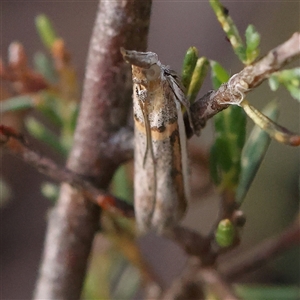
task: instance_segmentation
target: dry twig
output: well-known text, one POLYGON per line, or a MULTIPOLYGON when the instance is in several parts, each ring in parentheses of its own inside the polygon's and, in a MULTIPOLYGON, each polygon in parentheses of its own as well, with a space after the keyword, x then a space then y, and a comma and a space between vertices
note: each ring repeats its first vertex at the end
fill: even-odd
POLYGON ((236 300, 240 299, 235 293, 230 285, 226 281, 218 272, 218 271, 213 268, 200 268, 199 271, 198 278, 202 279, 209 288, 219 299, 228 300, 236 300))
POLYGON ((255 248, 246 253, 240 257, 236 257, 232 260, 230 260, 222 265, 220 267, 221 272, 225 275, 228 280, 234 280, 242 275, 257 269, 267 262, 272 258, 284 252, 292 247, 300 244, 300 229, 299 218, 297 218, 290 226, 277 236, 268 239, 264 241, 255 248))
POLYGON ((167 291, 166 290, 161 300, 176 299, 181 300, 204 299, 205 295, 204 291, 203 282, 198 279, 197 275, 201 266, 201 264, 199 259, 195 257, 190 257, 188 260, 185 268, 181 274, 181 276, 175 280, 167 291))
MULTIPOLYGON (((265 56, 258 61, 246 67, 240 72, 232 76, 228 82, 224 84, 216 91, 210 91, 191 105, 191 112, 196 133, 199 133, 201 129, 205 126, 207 120, 209 119, 219 112, 228 107, 229 103, 234 102, 238 104, 242 96, 258 86, 272 74, 282 68, 293 59, 300 55, 300 33, 294 33, 290 39, 272 50, 265 56)), ((185 124, 187 128, 187 135, 190 136, 193 134, 191 129, 189 127, 188 116, 185 114, 185 124)))
POLYGON ((99 206, 112 212, 120 213, 128 217, 133 217, 134 214, 132 206, 121 200, 111 195, 104 190, 96 188, 88 179, 69 170, 58 166, 57 164, 50 159, 42 156, 36 152, 30 149, 22 135, 3 125, 0 125, 0 145, 8 149, 12 153, 34 167, 42 173, 48 176, 55 181, 68 183, 74 187, 80 190, 81 193, 91 201, 99 206))
POLYGON ((226 281, 225 279, 221 277, 217 270, 211 267, 203 267, 199 258, 194 257, 190 257, 187 263, 187 265, 181 276, 175 281, 169 289, 164 295, 163 300, 172 299, 205 299, 203 288, 204 285, 207 288, 220 299, 227 300, 236 300, 240 299, 235 293, 230 285, 226 281))

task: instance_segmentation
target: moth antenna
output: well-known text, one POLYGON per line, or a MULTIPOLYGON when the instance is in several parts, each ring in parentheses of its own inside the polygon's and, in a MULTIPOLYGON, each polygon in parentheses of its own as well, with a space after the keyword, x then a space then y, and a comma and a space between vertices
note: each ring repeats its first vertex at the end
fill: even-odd
POLYGON ((140 100, 139 99, 139 104, 141 108, 143 115, 145 124, 146 134, 146 149, 144 154, 143 163, 143 168, 145 168, 146 161, 148 152, 150 149, 150 153, 152 160, 154 172, 154 184, 153 189, 154 193, 153 194, 154 196, 151 215, 151 219, 154 212, 154 210, 156 203, 157 182, 156 163, 153 149, 151 132, 149 119, 148 117, 148 113, 147 106, 140 100))

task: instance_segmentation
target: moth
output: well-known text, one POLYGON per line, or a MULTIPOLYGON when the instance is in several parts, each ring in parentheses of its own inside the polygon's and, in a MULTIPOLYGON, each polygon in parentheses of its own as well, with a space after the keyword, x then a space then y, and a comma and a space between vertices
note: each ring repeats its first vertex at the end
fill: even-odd
MULTIPOLYGON (((134 166, 135 171, 134 180, 134 203, 137 226, 141 234, 154 229, 158 234, 173 226, 181 219, 185 212, 189 195, 187 144, 181 107, 183 104, 189 115, 189 105, 184 94, 178 75, 167 66, 161 64, 156 53, 150 52, 141 52, 126 50, 122 48, 121 52, 125 60, 132 65, 133 94, 134 128, 135 133, 134 166)), ((190 125, 192 124, 190 117, 190 125)))

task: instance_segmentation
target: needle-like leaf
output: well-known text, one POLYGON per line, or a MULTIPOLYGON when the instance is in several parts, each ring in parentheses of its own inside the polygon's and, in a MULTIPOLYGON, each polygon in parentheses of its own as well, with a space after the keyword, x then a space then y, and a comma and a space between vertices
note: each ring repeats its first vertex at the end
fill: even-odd
MULTIPOLYGON (((232 106, 217 114, 214 118, 216 136, 215 141, 211 149, 210 162, 211 176, 215 183, 221 191, 230 189, 234 192, 238 184, 240 172, 240 166, 241 152, 244 144, 246 131, 246 115, 240 107, 236 106, 232 106)), ((212 68, 212 77, 214 88, 218 88, 222 83, 228 80, 229 76, 227 72, 223 69, 221 65, 215 62, 211 62, 212 68)))
POLYGON ((269 118, 252 106, 245 100, 241 103, 241 105, 247 114, 255 123, 256 124, 266 132, 274 139, 281 143, 286 144, 292 146, 299 146, 300 144, 300 136, 290 131, 284 127, 274 122, 269 118))
POLYGON ((30 117, 25 120, 25 125, 29 133, 37 139, 49 145, 50 146, 60 154, 66 157, 68 150, 60 141, 58 137, 51 131, 40 122, 35 119, 36 118, 30 117))
MULTIPOLYGON (((236 193, 236 201, 240 206, 244 199, 258 170, 261 163, 267 150, 271 140, 270 136, 258 126, 256 125, 253 129, 249 137, 246 142, 242 152, 241 165, 241 174, 238 187, 236 193)), ((278 117, 279 111, 277 102, 272 101, 263 109, 263 113, 271 119, 275 121, 278 117)))
POLYGON ((209 62, 206 57, 202 57, 197 60, 191 79, 189 87, 187 94, 188 99, 190 103, 193 103, 196 98, 205 78, 207 74, 209 66, 209 62))
POLYGON ((43 14, 41 14, 37 16, 35 20, 37 30, 42 41, 45 47, 46 47, 49 49, 51 49, 55 41, 58 37, 49 18, 45 15, 43 14))
POLYGON ((185 56, 184 58, 182 70, 182 83, 186 90, 187 91, 189 87, 192 77, 198 58, 198 51, 196 47, 190 47, 187 51, 185 56))

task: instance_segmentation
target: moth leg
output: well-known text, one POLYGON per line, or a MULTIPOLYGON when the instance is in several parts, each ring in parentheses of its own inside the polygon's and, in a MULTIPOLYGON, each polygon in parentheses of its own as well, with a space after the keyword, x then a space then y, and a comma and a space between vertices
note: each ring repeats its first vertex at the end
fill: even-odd
POLYGON ((138 85, 137 84, 137 88, 138 102, 140 107, 144 118, 144 121, 146 133, 146 147, 143 160, 143 167, 145 168, 148 151, 150 151, 150 153, 153 165, 154 171, 154 193, 156 199, 156 179, 157 181, 156 174, 156 161, 153 148, 152 141, 151 128, 148 115, 148 111, 146 103, 147 99, 147 90, 142 90, 140 86, 138 85))
POLYGON ((147 105, 145 104, 147 100, 147 90, 141 89, 140 85, 136 85, 136 93, 138 97, 138 102, 143 115, 146 133, 146 147, 143 160, 143 167, 145 167, 147 156, 149 150, 150 148, 150 153, 153 163, 154 164, 155 164, 155 160, 154 155, 152 144, 151 130, 148 116, 147 105))
POLYGON ((152 140, 150 124, 148 116, 148 112, 147 107, 141 100, 139 100, 139 104, 141 108, 143 115, 145 124, 146 136, 146 149, 144 154, 143 163, 144 168, 145 166, 148 152, 150 149, 150 153, 153 164, 155 167, 155 158, 152 144, 152 140))

